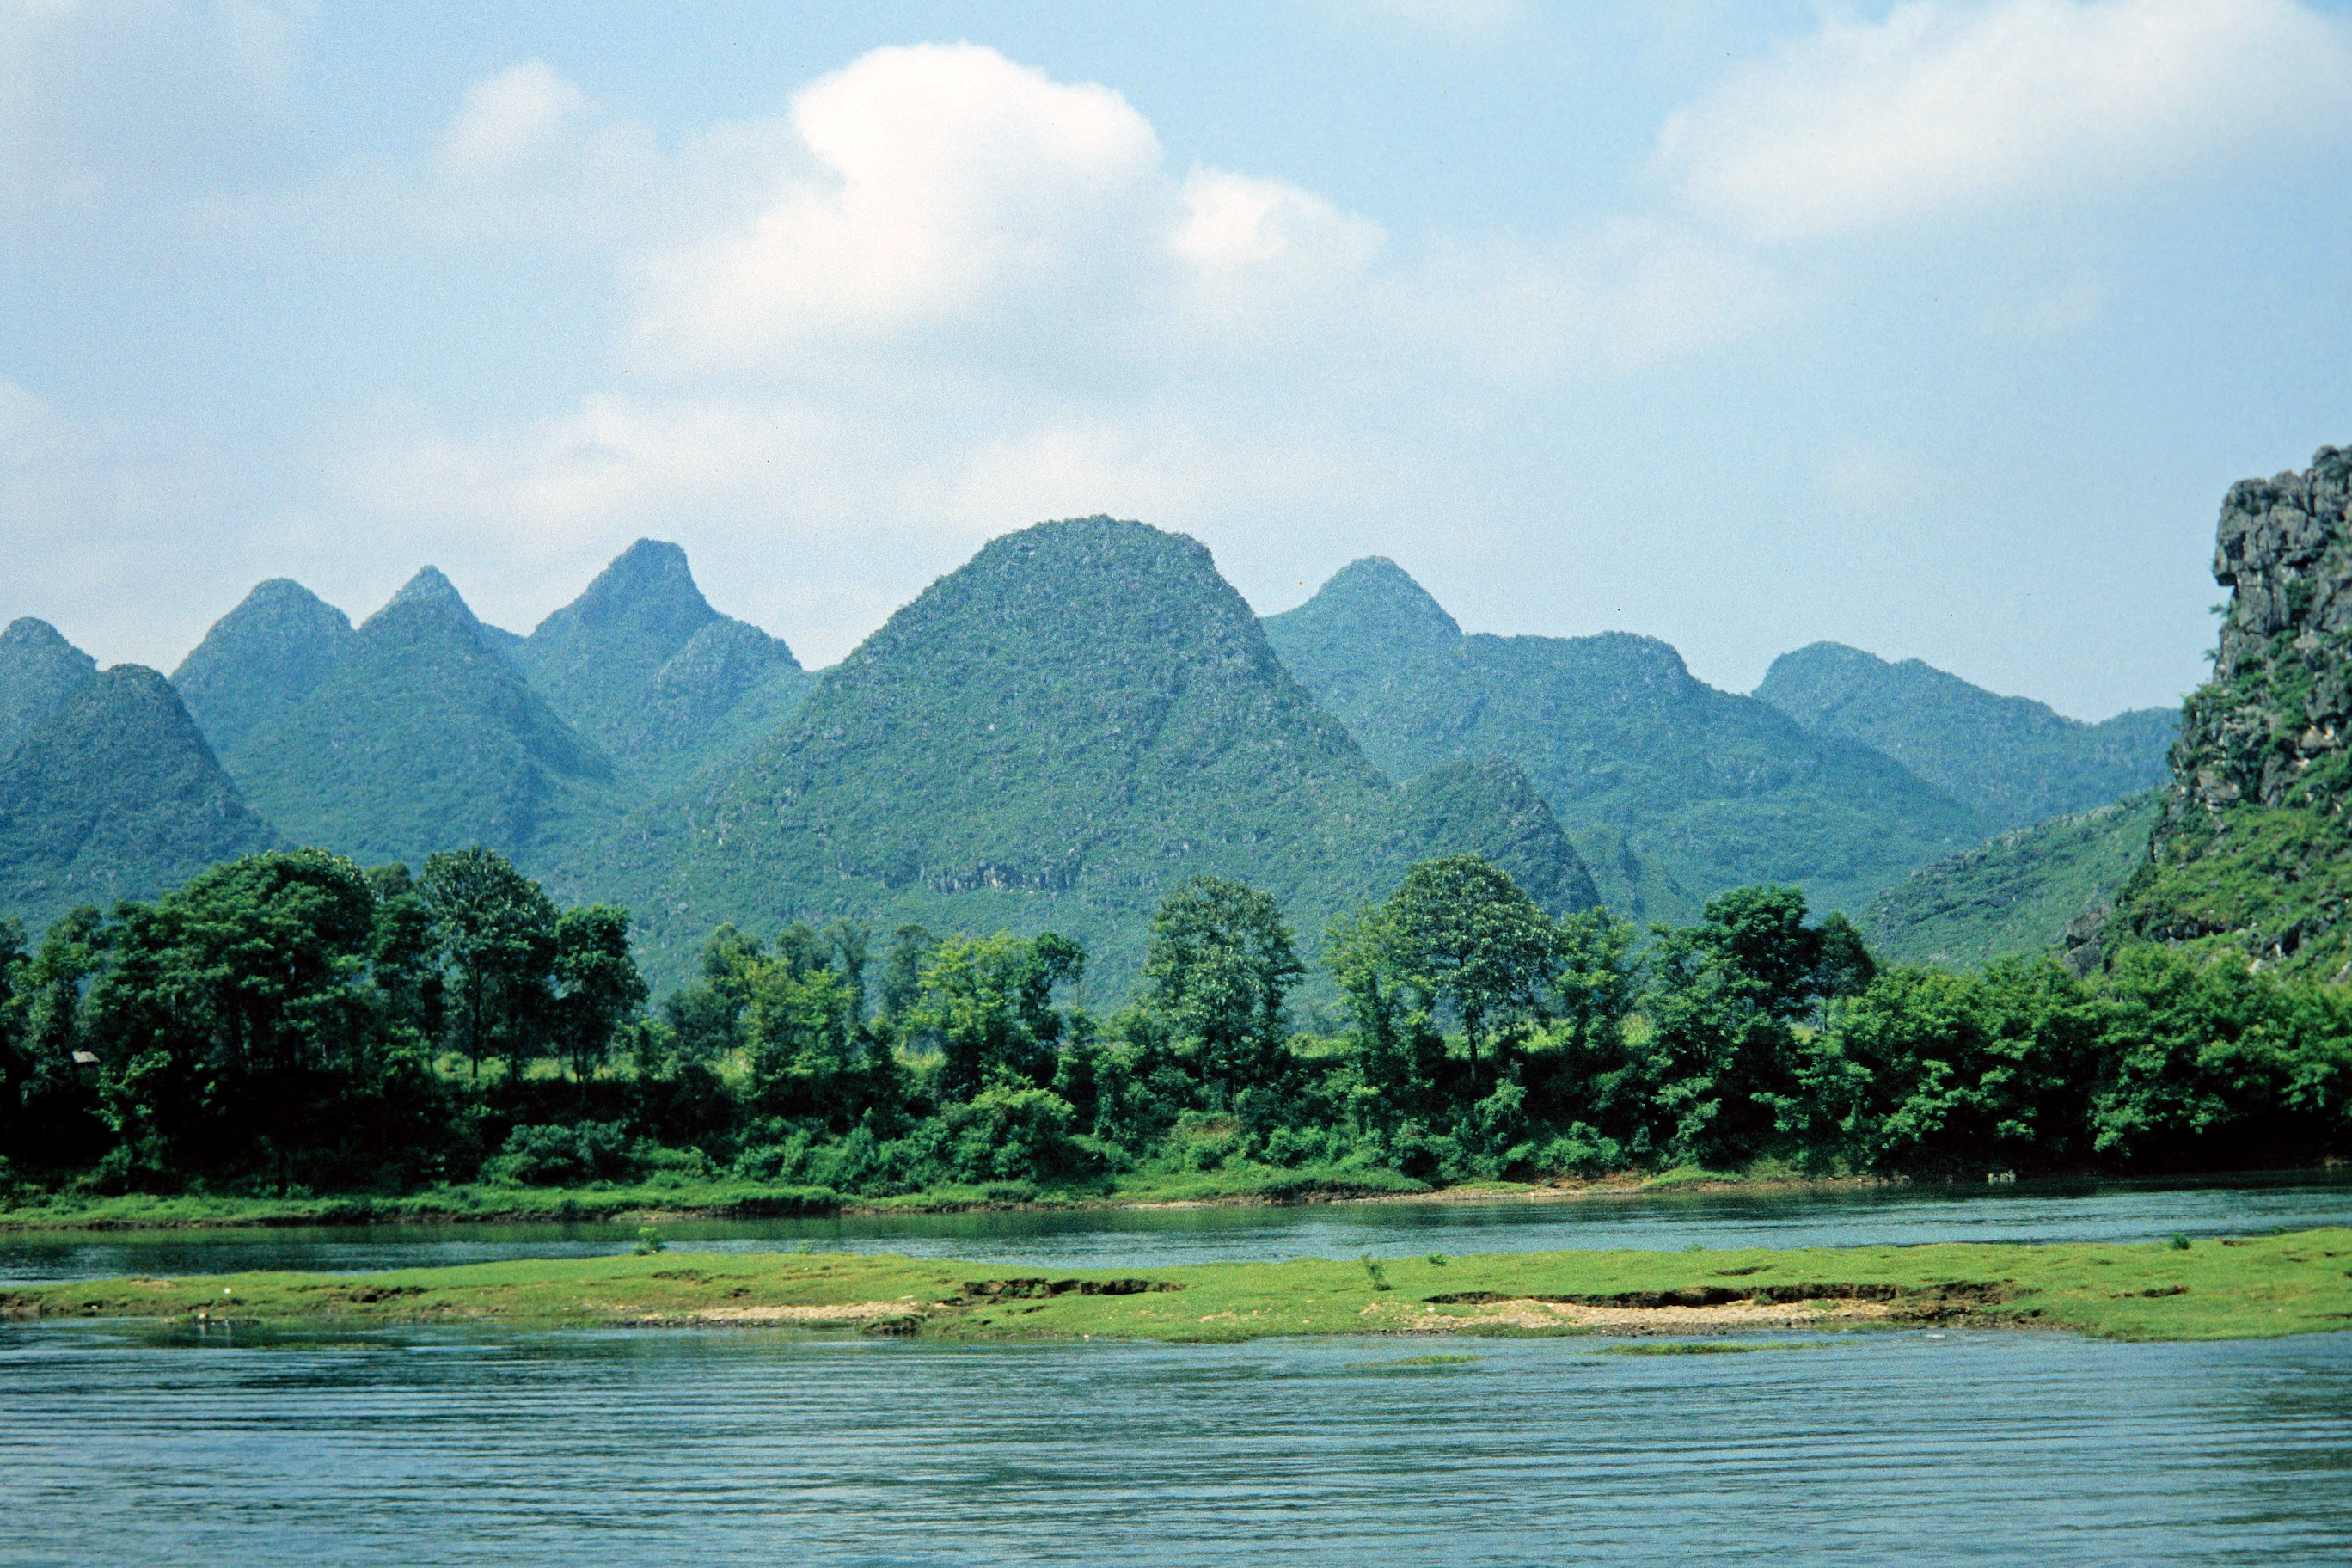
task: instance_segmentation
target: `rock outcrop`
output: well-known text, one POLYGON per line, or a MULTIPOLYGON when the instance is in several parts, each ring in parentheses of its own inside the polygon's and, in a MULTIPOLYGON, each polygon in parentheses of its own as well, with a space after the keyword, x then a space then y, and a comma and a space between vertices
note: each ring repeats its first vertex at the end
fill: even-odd
POLYGON ((2282 964, 2352 979, 2352 451, 2322 447, 2308 471, 2234 485, 2222 506, 2214 565, 2216 580, 2231 590, 2210 680, 2188 699, 2172 759, 2173 782, 2146 865, 2123 891, 2102 943, 2111 956, 2120 939, 2242 947, 2256 965, 2282 964))
POLYGON ((2189 700, 2173 761, 2184 804, 2213 814, 2244 803, 2276 807, 2310 794, 2315 784, 2339 796, 2344 784, 2334 768, 2313 776, 2319 763, 2340 757, 2352 727, 2352 451, 2325 447, 2306 472, 2239 483, 2230 491, 2221 516, 2213 570, 2218 583, 2233 589, 2210 682, 2189 700))

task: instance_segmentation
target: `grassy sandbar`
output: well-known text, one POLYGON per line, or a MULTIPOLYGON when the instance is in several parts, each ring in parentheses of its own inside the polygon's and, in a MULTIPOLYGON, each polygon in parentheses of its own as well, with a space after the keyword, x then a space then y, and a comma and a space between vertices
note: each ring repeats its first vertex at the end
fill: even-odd
POLYGON ((101 1280, 0 1291, 0 1310, 19 1317, 198 1318, 281 1326, 437 1323, 540 1327, 638 1324, 796 1327, 979 1341, 1103 1338, 1224 1342, 1286 1334, 1685 1334, 1881 1326, 1935 1321, 2039 1325, 2127 1341, 2254 1338, 2352 1329, 2352 1229, 2333 1228, 2190 1244, 1989 1244, 1700 1252, 1573 1251, 1350 1261, 1315 1259, 1034 1275, 964 1263, 876 1255, 689 1253, 521 1261, 352 1275, 281 1272, 101 1280))

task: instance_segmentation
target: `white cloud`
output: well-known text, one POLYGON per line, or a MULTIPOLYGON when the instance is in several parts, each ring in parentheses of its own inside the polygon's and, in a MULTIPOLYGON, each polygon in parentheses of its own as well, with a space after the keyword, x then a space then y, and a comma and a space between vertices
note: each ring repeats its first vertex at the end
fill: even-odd
POLYGON ((588 104, 580 89, 544 62, 532 59, 469 87, 461 110, 445 131, 436 150, 436 162, 445 172, 462 177, 493 176, 513 169, 544 150, 588 104))
MULTIPOLYGON (((470 433, 406 419, 359 440, 337 467, 346 503, 522 590, 578 581, 639 531, 675 533, 700 556, 757 539, 795 563, 824 562, 833 586, 814 598, 802 572, 742 612, 779 611, 778 593, 803 595, 791 635, 818 658, 845 651, 893 571, 944 569, 982 539, 1039 518, 1109 511, 1208 532, 1234 517, 1321 519, 1392 511, 1428 482, 1413 470, 1433 398, 1472 421, 1486 402, 1580 374, 1606 376, 1713 349, 1779 307, 1778 290, 1738 254, 1658 223, 1622 223, 1576 240, 1461 237, 1400 258, 1381 226, 1292 182, 1208 167, 1170 171, 1152 126, 1115 91, 1057 81, 982 47, 881 48, 804 89, 782 118, 710 127, 670 145, 595 116, 553 73, 525 66, 476 87, 438 146, 493 149, 470 162, 510 168, 492 188, 452 178, 415 197, 450 213, 574 215, 581 232, 642 235, 619 265, 631 302, 632 377, 559 412, 470 433)), ((553 601, 523 609, 480 605, 522 625, 553 601)))
POLYGON ((879 49, 801 92, 791 110, 802 159, 770 174, 770 195, 751 220, 687 244, 658 248, 635 266, 645 304, 640 333, 646 345, 682 367, 739 369, 792 354, 813 343, 938 326, 1025 297, 1034 301, 1131 263, 1156 191, 1160 147, 1149 124, 1118 94, 1099 86, 1059 84, 987 48, 961 45, 879 49))
POLYGON ((2036 195, 2097 195, 2309 140, 2340 138, 2352 129, 2352 42, 2343 26, 2287 0, 2006 0, 1979 7, 1912 0, 1874 24, 1831 18, 1815 35, 1780 47, 1666 122, 1657 158, 1691 205, 1767 241, 1808 238, 2036 195))

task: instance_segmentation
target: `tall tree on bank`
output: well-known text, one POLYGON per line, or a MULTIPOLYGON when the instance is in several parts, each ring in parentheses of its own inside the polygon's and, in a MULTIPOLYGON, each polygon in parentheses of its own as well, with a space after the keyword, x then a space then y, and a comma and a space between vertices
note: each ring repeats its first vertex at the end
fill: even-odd
POLYGON ((433 932, 454 972, 452 1028, 477 1079, 484 1057, 502 1054, 519 1061, 550 1009, 558 913, 538 883, 522 875, 501 854, 478 845, 465 850, 433 854, 425 861, 419 891, 432 915, 433 932))
POLYGON ((1382 961, 1395 979, 1419 994, 1426 1010, 1448 1005, 1464 1028, 1475 1099, 1482 1048, 1494 1059, 1508 1038, 1541 1019, 1546 1010, 1545 994, 1559 967, 1561 945, 1559 929, 1507 874, 1480 856, 1461 855, 1423 861, 1414 866, 1377 914, 1375 941, 1382 961))
POLYGON ((1180 1037, 1193 1044, 1201 1077, 1229 1104, 1248 1088, 1277 1081, 1287 1058, 1282 1010, 1288 992, 1305 972, 1280 910, 1271 896, 1237 881, 1204 874, 1187 880, 1166 896, 1152 921, 1145 972, 1153 1004, 1180 1037))

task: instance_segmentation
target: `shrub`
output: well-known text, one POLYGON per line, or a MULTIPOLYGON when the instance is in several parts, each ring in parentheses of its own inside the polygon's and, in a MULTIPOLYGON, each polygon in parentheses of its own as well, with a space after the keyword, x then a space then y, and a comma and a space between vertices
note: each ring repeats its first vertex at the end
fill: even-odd
POLYGON ((493 1181, 539 1186, 564 1186, 625 1179, 635 1173, 636 1164, 624 1122, 587 1122, 569 1127, 551 1123, 514 1127, 499 1154, 485 1165, 485 1173, 493 1181))

